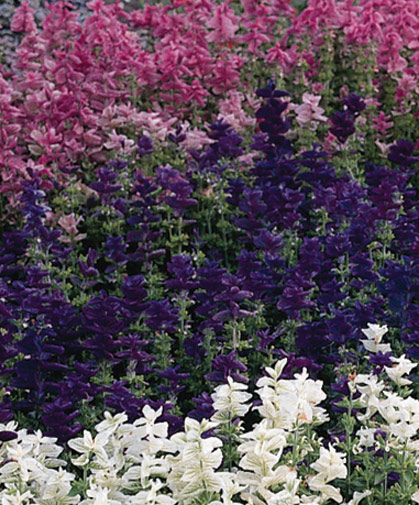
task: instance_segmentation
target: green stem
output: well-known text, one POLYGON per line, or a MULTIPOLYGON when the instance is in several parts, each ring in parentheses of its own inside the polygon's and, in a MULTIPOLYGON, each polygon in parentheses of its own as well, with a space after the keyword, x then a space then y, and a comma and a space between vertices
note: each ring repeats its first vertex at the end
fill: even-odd
POLYGON ((181 217, 179 217, 178 224, 178 238, 179 242, 178 243, 178 254, 181 254, 182 252, 182 236, 183 218, 181 217))
MULTIPOLYGON (((349 403, 347 412, 348 418, 348 422, 347 422, 345 431, 346 433, 346 442, 347 464, 347 481, 346 479, 348 497, 351 491, 351 435, 352 431, 349 426, 350 421, 352 412, 353 393, 351 388, 349 388, 350 392, 349 403)), ((346 361, 346 354, 345 359, 346 361)))

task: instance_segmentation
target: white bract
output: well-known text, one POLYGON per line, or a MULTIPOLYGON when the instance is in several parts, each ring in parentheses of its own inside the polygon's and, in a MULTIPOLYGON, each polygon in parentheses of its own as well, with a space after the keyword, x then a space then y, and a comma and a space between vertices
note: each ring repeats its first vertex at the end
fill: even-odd
MULTIPOLYGON (((26 429, 18 430, 16 439, 0 443, 0 459, 3 463, 0 467, 0 493, 0 504, 9 505, 36 503, 38 505, 71 505, 79 503, 80 496, 69 496, 75 476, 62 468, 66 464, 63 460, 57 459, 64 449, 55 444, 56 438, 44 437, 40 431, 30 434, 26 429)), ((6 425, 0 424, 0 431, 16 431, 16 423, 9 423, 6 425)))
POLYGON ((394 364, 392 367, 384 367, 385 370, 390 379, 394 381, 397 385, 401 386, 408 385, 413 382, 403 377, 405 375, 410 373, 417 365, 417 363, 413 363, 403 355, 399 358, 391 357, 394 364))
POLYGON ((185 431, 172 436, 170 440, 177 455, 173 456, 166 456, 172 468, 167 478, 167 483, 175 500, 186 505, 193 503, 197 496, 204 492, 208 496, 220 492, 223 485, 223 478, 215 471, 222 464, 221 440, 215 437, 202 438, 203 433, 217 426, 217 423, 204 420, 200 422, 186 417, 185 424, 185 431))
POLYGON ((384 353, 391 351, 391 346, 388 344, 381 344, 382 337, 387 333, 388 329, 386 325, 382 326, 376 324, 368 323, 368 328, 361 330, 367 338, 367 340, 361 340, 366 350, 370 352, 376 353, 380 351, 384 353))
POLYGON ((345 455, 337 452, 333 446, 330 446, 329 450, 323 447, 320 448, 320 458, 314 463, 310 465, 318 474, 308 479, 308 484, 311 490, 320 492, 324 498, 331 499, 339 503, 341 503, 343 499, 339 490, 328 483, 337 478, 341 478, 344 479, 347 475, 347 469, 345 463, 345 455))
POLYGON ((287 361, 282 360, 277 363, 275 369, 269 368, 265 369, 271 377, 264 377, 258 380, 257 385, 259 388, 256 393, 260 396, 263 405, 256 407, 262 417, 270 420, 270 427, 280 428, 287 430, 291 430, 297 426, 306 423, 312 423, 315 417, 323 422, 328 419, 326 412, 323 408, 316 406, 326 398, 326 394, 322 390, 323 381, 314 381, 308 377, 308 374, 305 368, 301 374, 296 374, 294 379, 288 380, 284 380, 278 379, 287 361))
POLYGON ((227 423, 238 417, 243 417, 251 407, 245 403, 253 396, 249 393, 245 392, 247 389, 247 385, 234 382, 232 378, 228 376, 228 383, 217 387, 211 397, 213 400, 213 407, 217 412, 212 417, 212 421, 219 423, 227 423))

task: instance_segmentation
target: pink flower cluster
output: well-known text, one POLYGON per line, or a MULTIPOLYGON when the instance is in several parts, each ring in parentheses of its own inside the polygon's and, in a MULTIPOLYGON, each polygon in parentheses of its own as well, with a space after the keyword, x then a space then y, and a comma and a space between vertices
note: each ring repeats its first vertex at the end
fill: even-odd
POLYGON ((317 61, 316 54, 323 41, 326 33, 343 31, 346 44, 365 46, 369 45, 376 53, 377 70, 381 70, 394 76, 398 81, 397 95, 403 98, 408 92, 416 87, 419 73, 419 3, 415 0, 360 0, 356 3, 352 0, 309 0, 308 5, 299 16, 294 18, 292 25, 283 40, 282 51, 278 51, 278 56, 274 56, 273 49, 268 56, 268 61, 275 61, 284 68, 292 62, 296 62, 294 46, 285 50, 286 41, 292 36, 300 37, 305 34, 310 34, 312 61, 317 61))
MULTIPOLYGON (((38 32, 29 3, 25 2, 17 9, 11 24, 12 30, 25 33, 25 37, 18 49, 13 72, 0 72, 0 191, 15 199, 30 159, 36 159, 47 186, 51 171, 61 165, 75 164, 85 160, 104 162, 113 147, 127 153, 133 146, 128 137, 144 133, 165 135, 177 119, 187 119, 188 113, 197 107, 204 108, 212 96, 223 96, 241 86, 240 73, 247 60, 243 46, 248 47, 248 53, 255 52, 262 43, 274 38, 268 34, 281 15, 289 15, 291 10, 287 3, 276 0, 245 2, 243 18, 237 16, 226 0, 218 5, 214 0, 174 0, 171 5, 147 5, 144 9, 126 13, 119 4, 105 5, 103 0, 92 0, 88 5, 93 14, 81 23, 68 0, 50 4, 50 11, 38 32)), ((236 120, 245 124, 250 121, 242 114, 236 120)), ((236 94, 226 100, 240 100, 236 94)))
MULTIPOLYGON (((163 140, 176 122, 191 122, 192 116, 202 115, 202 124, 222 116, 238 129, 254 125, 253 119, 245 111, 246 106, 252 108, 250 97, 266 77, 266 71, 288 77, 299 73, 298 82, 303 82, 309 92, 297 112, 299 124, 324 120, 313 94, 321 84, 317 78, 321 63, 319 55, 326 33, 343 33, 347 44, 376 47, 377 69, 391 74, 397 82, 396 100, 401 104, 418 92, 417 81, 419 70, 419 3, 415 0, 310 0, 307 6, 298 17, 286 0, 174 0, 126 13, 119 3, 105 5, 104 0, 92 0, 87 4, 93 13, 82 23, 68 0, 51 3, 49 14, 38 29, 28 2, 24 1, 16 11, 10 29, 26 34, 17 51, 15 63, 11 72, 0 69, 0 192, 6 194, 13 204, 18 195, 21 180, 27 177, 27 167, 36 164, 47 188, 52 174, 58 167, 89 162, 104 163, 113 149, 127 155, 134 151, 136 138, 143 133, 163 140), (311 44, 303 49, 294 42, 308 36, 311 44), (254 74, 263 71, 263 77, 254 74)), ((194 128, 190 143, 196 145, 197 133, 194 128)), ((378 117, 377 128, 383 128, 378 117)), ((379 90, 379 81, 372 84, 379 90)))

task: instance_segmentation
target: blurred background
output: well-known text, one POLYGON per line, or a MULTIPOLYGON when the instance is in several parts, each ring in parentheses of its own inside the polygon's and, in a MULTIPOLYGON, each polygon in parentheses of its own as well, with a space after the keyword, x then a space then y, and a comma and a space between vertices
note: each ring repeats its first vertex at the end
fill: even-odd
MULTIPOLYGON (((10 22, 17 7, 21 4, 21 0, 0 0, 0 63, 3 64, 6 70, 9 68, 13 59, 13 55, 22 37, 21 34, 15 33, 10 30, 10 22)), ((121 3, 127 11, 142 8, 146 4, 168 3, 169 0, 121 0, 121 3)), ((46 12, 45 3, 53 3, 58 0, 29 0, 29 4, 36 11, 35 16, 37 23, 41 21, 46 12)), ((72 0, 72 4, 76 7, 82 19, 88 15, 90 11, 86 6, 89 0, 72 0)), ((307 0, 291 0, 291 4, 300 12, 307 4, 307 0)), ((108 4, 114 3, 114 0, 104 0, 108 4)))

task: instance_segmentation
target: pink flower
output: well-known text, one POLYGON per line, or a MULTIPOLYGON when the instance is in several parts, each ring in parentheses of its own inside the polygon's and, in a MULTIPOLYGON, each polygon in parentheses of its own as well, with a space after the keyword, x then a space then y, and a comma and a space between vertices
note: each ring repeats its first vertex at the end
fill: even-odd
POLYGON ((239 70, 241 66, 241 62, 236 59, 236 62, 231 56, 230 59, 223 59, 218 61, 215 66, 213 72, 213 77, 209 81, 209 83, 212 87, 212 91, 216 94, 220 94, 234 87, 239 83, 240 79, 240 75, 239 70))
POLYGON ((397 83, 398 81, 398 86, 396 90, 396 100, 399 101, 409 95, 412 90, 418 92, 419 90, 418 82, 417 77, 407 73, 404 73, 400 79, 396 77, 397 83))
POLYGON ((248 32, 240 37, 240 43, 245 44, 247 49, 251 53, 255 53, 258 47, 264 43, 268 42, 272 39, 266 34, 266 25, 264 25, 262 20, 259 19, 255 22, 249 22, 245 24, 246 31, 248 32))
POLYGON ((318 106, 322 96, 318 96, 307 93, 304 93, 302 98, 303 100, 303 104, 294 107, 294 109, 297 114, 296 120, 301 127, 308 126, 315 130, 318 124, 317 121, 327 121, 327 117, 323 116, 324 109, 318 106))
POLYGON ((88 235, 84 234, 79 234, 78 231, 77 226, 83 219, 81 216, 76 219, 74 213, 69 214, 71 215, 64 216, 59 219, 58 223, 64 230, 69 236, 60 236, 59 239, 61 242, 68 243, 79 241, 84 239, 88 235))
POLYGON ((197 128, 190 129, 190 123, 186 120, 182 125, 182 130, 186 135, 186 139, 180 143, 185 150, 198 150, 213 141, 209 138, 205 132, 197 128))
POLYGON ((18 7, 11 21, 10 27, 12 31, 18 32, 29 33, 27 34, 35 33, 37 30, 36 24, 33 15, 35 10, 31 8, 28 1, 24 1, 20 7, 18 7))
POLYGON ((108 135, 110 139, 103 145, 108 149, 113 149, 119 151, 123 153, 130 153, 136 150, 135 142, 131 139, 128 139, 125 135, 121 134, 117 134, 115 130, 111 130, 113 131, 108 135))
POLYGON ((295 52, 296 46, 292 46, 291 49, 282 50, 280 45, 277 41, 274 46, 268 50, 266 59, 269 63, 273 64, 275 63, 279 65, 284 72, 290 72, 295 64, 297 59, 297 56, 295 52))
POLYGON ((218 120, 222 118, 234 128, 238 131, 242 130, 245 126, 253 126, 257 121, 253 118, 248 116, 242 107, 242 103, 244 100, 244 95, 237 91, 233 90, 229 92, 228 98, 220 101, 218 120))
POLYGON ((392 117, 389 115, 385 115, 384 111, 380 111, 377 117, 373 118, 374 126, 371 128, 377 131, 378 131, 383 135, 385 135, 388 129, 392 128, 394 123, 388 120, 392 117))
POLYGON ((230 8, 228 7, 227 2, 225 2, 216 8, 213 18, 208 22, 206 26, 215 30, 207 35, 206 40, 210 42, 224 43, 233 39, 238 28, 238 18, 230 8))

